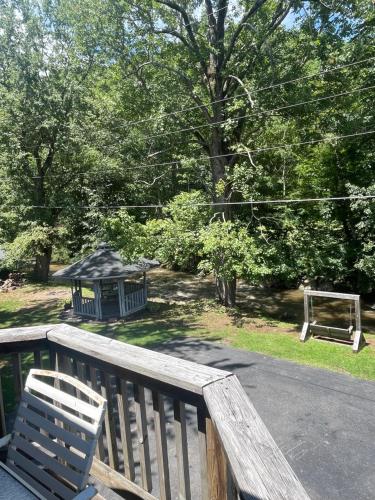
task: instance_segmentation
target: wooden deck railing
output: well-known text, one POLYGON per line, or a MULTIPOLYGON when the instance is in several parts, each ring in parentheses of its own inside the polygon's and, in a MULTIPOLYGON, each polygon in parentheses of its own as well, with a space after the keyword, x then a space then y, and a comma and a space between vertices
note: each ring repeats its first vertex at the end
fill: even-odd
POLYGON ((0 370, 6 375, 7 391, 2 392, 0 379, 0 433, 5 434, 5 408, 10 404, 2 397, 5 392, 9 398, 9 381, 13 384, 12 399, 17 401, 23 385, 22 378, 32 365, 49 367, 74 375, 103 395, 108 401, 108 410, 91 473, 111 488, 129 491, 146 500, 189 499, 217 500, 252 499, 308 499, 307 494, 269 433, 236 377, 231 373, 169 356, 123 343, 66 325, 47 326, 0 330, 0 370))

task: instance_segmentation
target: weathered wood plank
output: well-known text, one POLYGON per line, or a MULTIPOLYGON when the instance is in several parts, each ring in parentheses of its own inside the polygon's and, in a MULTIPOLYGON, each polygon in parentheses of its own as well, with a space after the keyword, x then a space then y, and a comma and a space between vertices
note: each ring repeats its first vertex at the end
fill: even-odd
POLYGON ((178 400, 174 400, 174 424, 176 447, 177 470, 178 474, 178 499, 191 500, 190 476, 189 471, 188 445, 186 427, 186 419, 185 404, 178 400))
MULTIPOLYGON (((12 469, 14 466, 13 461, 16 465, 16 469, 20 467, 43 485, 54 491, 63 498, 71 499, 74 495, 73 491, 65 486, 62 482, 59 481, 39 467, 30 460, 26 459, 23 455, 19 453, 11 446, 8 451, 7 461, 6 465, 12 469)), ((33 485, 39 492, 41 489, 33 485)))
POLYGON ((119 466, 117 445, 116 434, 116 427, 114 417, 114 409, 112 399, 112 395, 110 375, 108 373, 100 372, 101 382, 101 393, 103 398, 107 400, 107 409, 104 420, 104 425, 106 437, 108 453, 109 464, 114 470, 118 470, 119 466))
POLYGON ((68 325, 61 325, 48 332, 47 336, 50 341, 95 358, 158 381, 166 383, 178 388, 201 394, 204 386, 229 375, 231 373, 179 359, 160 353, 128 344, 81 330, 68 325))
POLYGON ((159 493, 160 500, 171 500, 171 493, 169 473, 168 452, 167 446, 166 423, 163 398, 161 394, 154 391, 152 394, 154 417, 154 425, 156 445, 156 451, 158 468, 158 472, 160 495, 159 493))
POLYGON ((22 363, 21 354, 17 353, 12 355, 11 359, 13 376, 13 383, 14 387, 15 399, 17 403, 20 401, 23 391, 22 363))
POLYGON ((130 480, 133 481, 135 477, 134 460, 131 431, 131 423, 129 407, 129 398, 126 380, 116 378, 117 398, 117 403, 119 415, 120 431, 123 455, 124 467, 125 476, 130 480))
POLYGON ((126 380, 131 383, 137 383, 149 389, 158 391, 173 399, 177 399, 196 407, 200 406, 204 406, 204 401, 202 395, 159 381, 126 369, 126 367, 121 367, 90 356, 78 351, 69 349, 64 346, 59 346, 56 342, 51 343, 57 352, 74 358, 93 367, 99 371, 103 371, 109 373, 114 376, 126 380))
MULTIPOLYGON (((40 400, 33 395, 27 392, 24 392, 23 399, 28 405, 37 407, 42 412, 51 416, 57 421, 59 422, 58 426, 61 427, 60 423, 65 424, 79 432, 93 438, 95 434, 95 427, 87 421, 82 419, 67 412, 59 406, 57 406, 55 402, 53 404, 40 400)), ((23 407, 19 411, 24 411, 23 407)))
POLYGON ((200 469, 201 491, 201 496, 202 500, 210 500, 209 497, 208 468, 207 470, 207 444, 206 427, 207 415, 205 409, 197 408, 198 442, 200 462, 200 469))
POLYGON ((206 423, 207 445, 207 460, 208 482, 209 500, 227 500, 227 468, 226 459, 222 447, 211 419, 207 419, 206 423))
MULTIPOLYGON (((53 436, 59 439, 70 446, 72 446, 86 454, 90 451, 90 443, 77 436, 61 427, 56 425, 51 421, 24 407, 20 407, 19 412, 20 417, 22 417, 28 422, 46 431, 53 436)), ((30 426, 25 424, 20 419, 16 419, 14 430, 27 436, 29 432, 30 426)))
POLYGON ((62 445, 52 439, 47 435, 39 431, 34 428, 29 426, 28 427, 26 423, 22 423, 22 427, 18 428, 26 432, 28 437, 33 441, 40 444, 44 448, 57 456, 62 458, 77 469, 83 471, 85 468, 86 463, 84 459, 69 450, 69 448, 62 445))
POLYGON ((210 416, 214 424, 232 470, 234 479, 241 497, 245 500, 249 500, 254 498, 286 500, 305 499, 309 498, 306 492, 283 455, 277 446, 262 420, 248 398, 237 377, 232 376, 222 380, 218 381, 204 388, 204 396, 210 416))
POLYGON ((40 463, 44 467, 68 481, 76 487, 78 488, 82 481, 82 474, 75 471, 70 467, 64 465, 58 461, 50 454, 45 453, 42 448, 25 439, 20 435, 16 435, 12 440, 12 447, 25 453, 32 458, 40 463))
POLYGON ((138 443, 139 457, 141 469, 141 477, 142 487, 147 491, 151 491, 152 489, 151 467, 150 458, 149 443, 146 412, 145 395, 144 387, 134 383, 134 396, 136 419, 138 438, 138 443))
POLYGON ((36 350, 35 352, 34 350, 34 367, 37 368, 41 368, 42 366, 42 361, 41 352, 40 350, 36 350))
POLYGON ((41 498, 47 500, 57 500, 57 497, 49 490, 43 486, 38 482, 30 475, 25 472, 14 464, 10 463, 7 463, 7 468, 12 472, 13 472, 16 477, 20 477, 26 484, 35 490, 36 494, 36 498, 41 498))
POLYGON ((36 340, 45 339, 48 331, 55 328, 60 325, 54 324, 56 325, 51 325, 46 325, 27 327, 12 328, 4 329, 0 329, 0 343, 23 342, 27 342, 36 340))
POLYGON ((83 401, 77 399, 77 398, 59 390, 39 380, 32 378, 31 377, 28 384, 28 388, 55 401, 59 403, 64 406, 68 407, 74 411, 78 412, 96 421, 97 421, 101 412, 101 409, 96 409, 91 405, 83 401))
POLYGON ((3 395, 1 379, 1 372, 0 375, 0 438, 6 435, 7 434, 5 418, 5 411, 3 395))
MULTIPOLYGON (((101 392, 100 387, 98 383, 98 374, 96 369, 90 365, 89 369, 90 377, 88 383, 92 390, 96 392, 101 392)), ((103 431, 99 436, 97 445, 95 453, 95 455, 99 460, 103 461, 105 458, 105 453, 103 435, 103 431)))
MULTIPOLYGON (((121 474, 113 470, 109 466, 98 460, 94 459, 90 473, 97 478, 108 487, 115 490, 132 493, 136 495, 144 500, 159 500, 155 496, 145 490, 140 486, 126 478, 121 474)), ((126 497, 126 493, 124 496, 126 497)))
POLYGON ((334 292, 328 292, 324 291, 312 290, 305 289, 304 294, 308 296, 323 297, 330 298, 334 298, 346 300, 358 300, 360 299, 360 295, 355 294, 351 294, 334 292))

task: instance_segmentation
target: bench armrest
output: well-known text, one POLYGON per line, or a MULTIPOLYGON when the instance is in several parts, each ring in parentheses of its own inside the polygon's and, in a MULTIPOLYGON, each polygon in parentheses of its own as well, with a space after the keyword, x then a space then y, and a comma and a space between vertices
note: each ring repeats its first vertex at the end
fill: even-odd
POLYGON ((8 446, 11 439, 11 434, 9 434, 0 439, 0 449, 8 446))
POLYGON ((75 496, 73 500, 90 500, 96 495, 97 491, 95 487, 93 486, 88 486, 88 487, 76 496, 75 496))

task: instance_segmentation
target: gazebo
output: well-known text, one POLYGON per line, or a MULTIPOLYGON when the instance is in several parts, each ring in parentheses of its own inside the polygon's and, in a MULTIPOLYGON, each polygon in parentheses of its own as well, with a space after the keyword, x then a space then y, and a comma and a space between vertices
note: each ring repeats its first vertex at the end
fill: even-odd
POLYGON ((71 281, 72 299, 74 314, 94 318, 98 320, 103 320, 115 317, 118 318, 125 317, 142 309, 147 305, 147 288, 146 273, 149 269, 159 266, 159 262, 142 258, 135 263, 125 264, 119 253, 110 248, 106 243, 101 243, 95 252, 83 259, 53 274, 53 278, 71 281), (84 292, 86 288, 92 289, 94 297, 84 296, 84 292))

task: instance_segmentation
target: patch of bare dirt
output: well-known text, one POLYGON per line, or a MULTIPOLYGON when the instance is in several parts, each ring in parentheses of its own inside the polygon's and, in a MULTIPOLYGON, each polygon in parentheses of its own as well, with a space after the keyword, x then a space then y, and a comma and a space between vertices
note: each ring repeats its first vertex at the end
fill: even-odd
POLYGON ((26 307, 35 303, 40 302, 46 303, 53 302, 64 299, 69 298, 71 294, 70 290, 58 287, 55 288, 50 286, 44 288, 41 286, 36 288, 32 286, 27 286, 15 290, 10 292, 13 299, 25 302, 26 307))
MULTIPOLYGON (((300 329, 304 321, 303 290, 299 289, 280 290, 251 286, 239 280, 237 293, 238 301, 238 315, 230 313, 232 324, 261 332, 268 332, 291 333, 300 329), (275 319, 274 323, 261 319, 265 317, 275 319)), ((162 268, 153 269, 148 275, 150 283, 150 296, 155 300, 159 300, 169 303, 183 304, 191 301, 208 300, 215 300, 215 284, 212 276, 201 277, 181 272, 175 272, 162 268)), ((348 327, 351 321, 354 321, 354 310, 350 311, 347 301, 333 300, 328 300, 316 298, 313 303, 314 315, 318 321, 326 325, 348 327)), ((367 304, 362 304, 362 322, 364 330, 375 332, 375 311, 367 304)))

